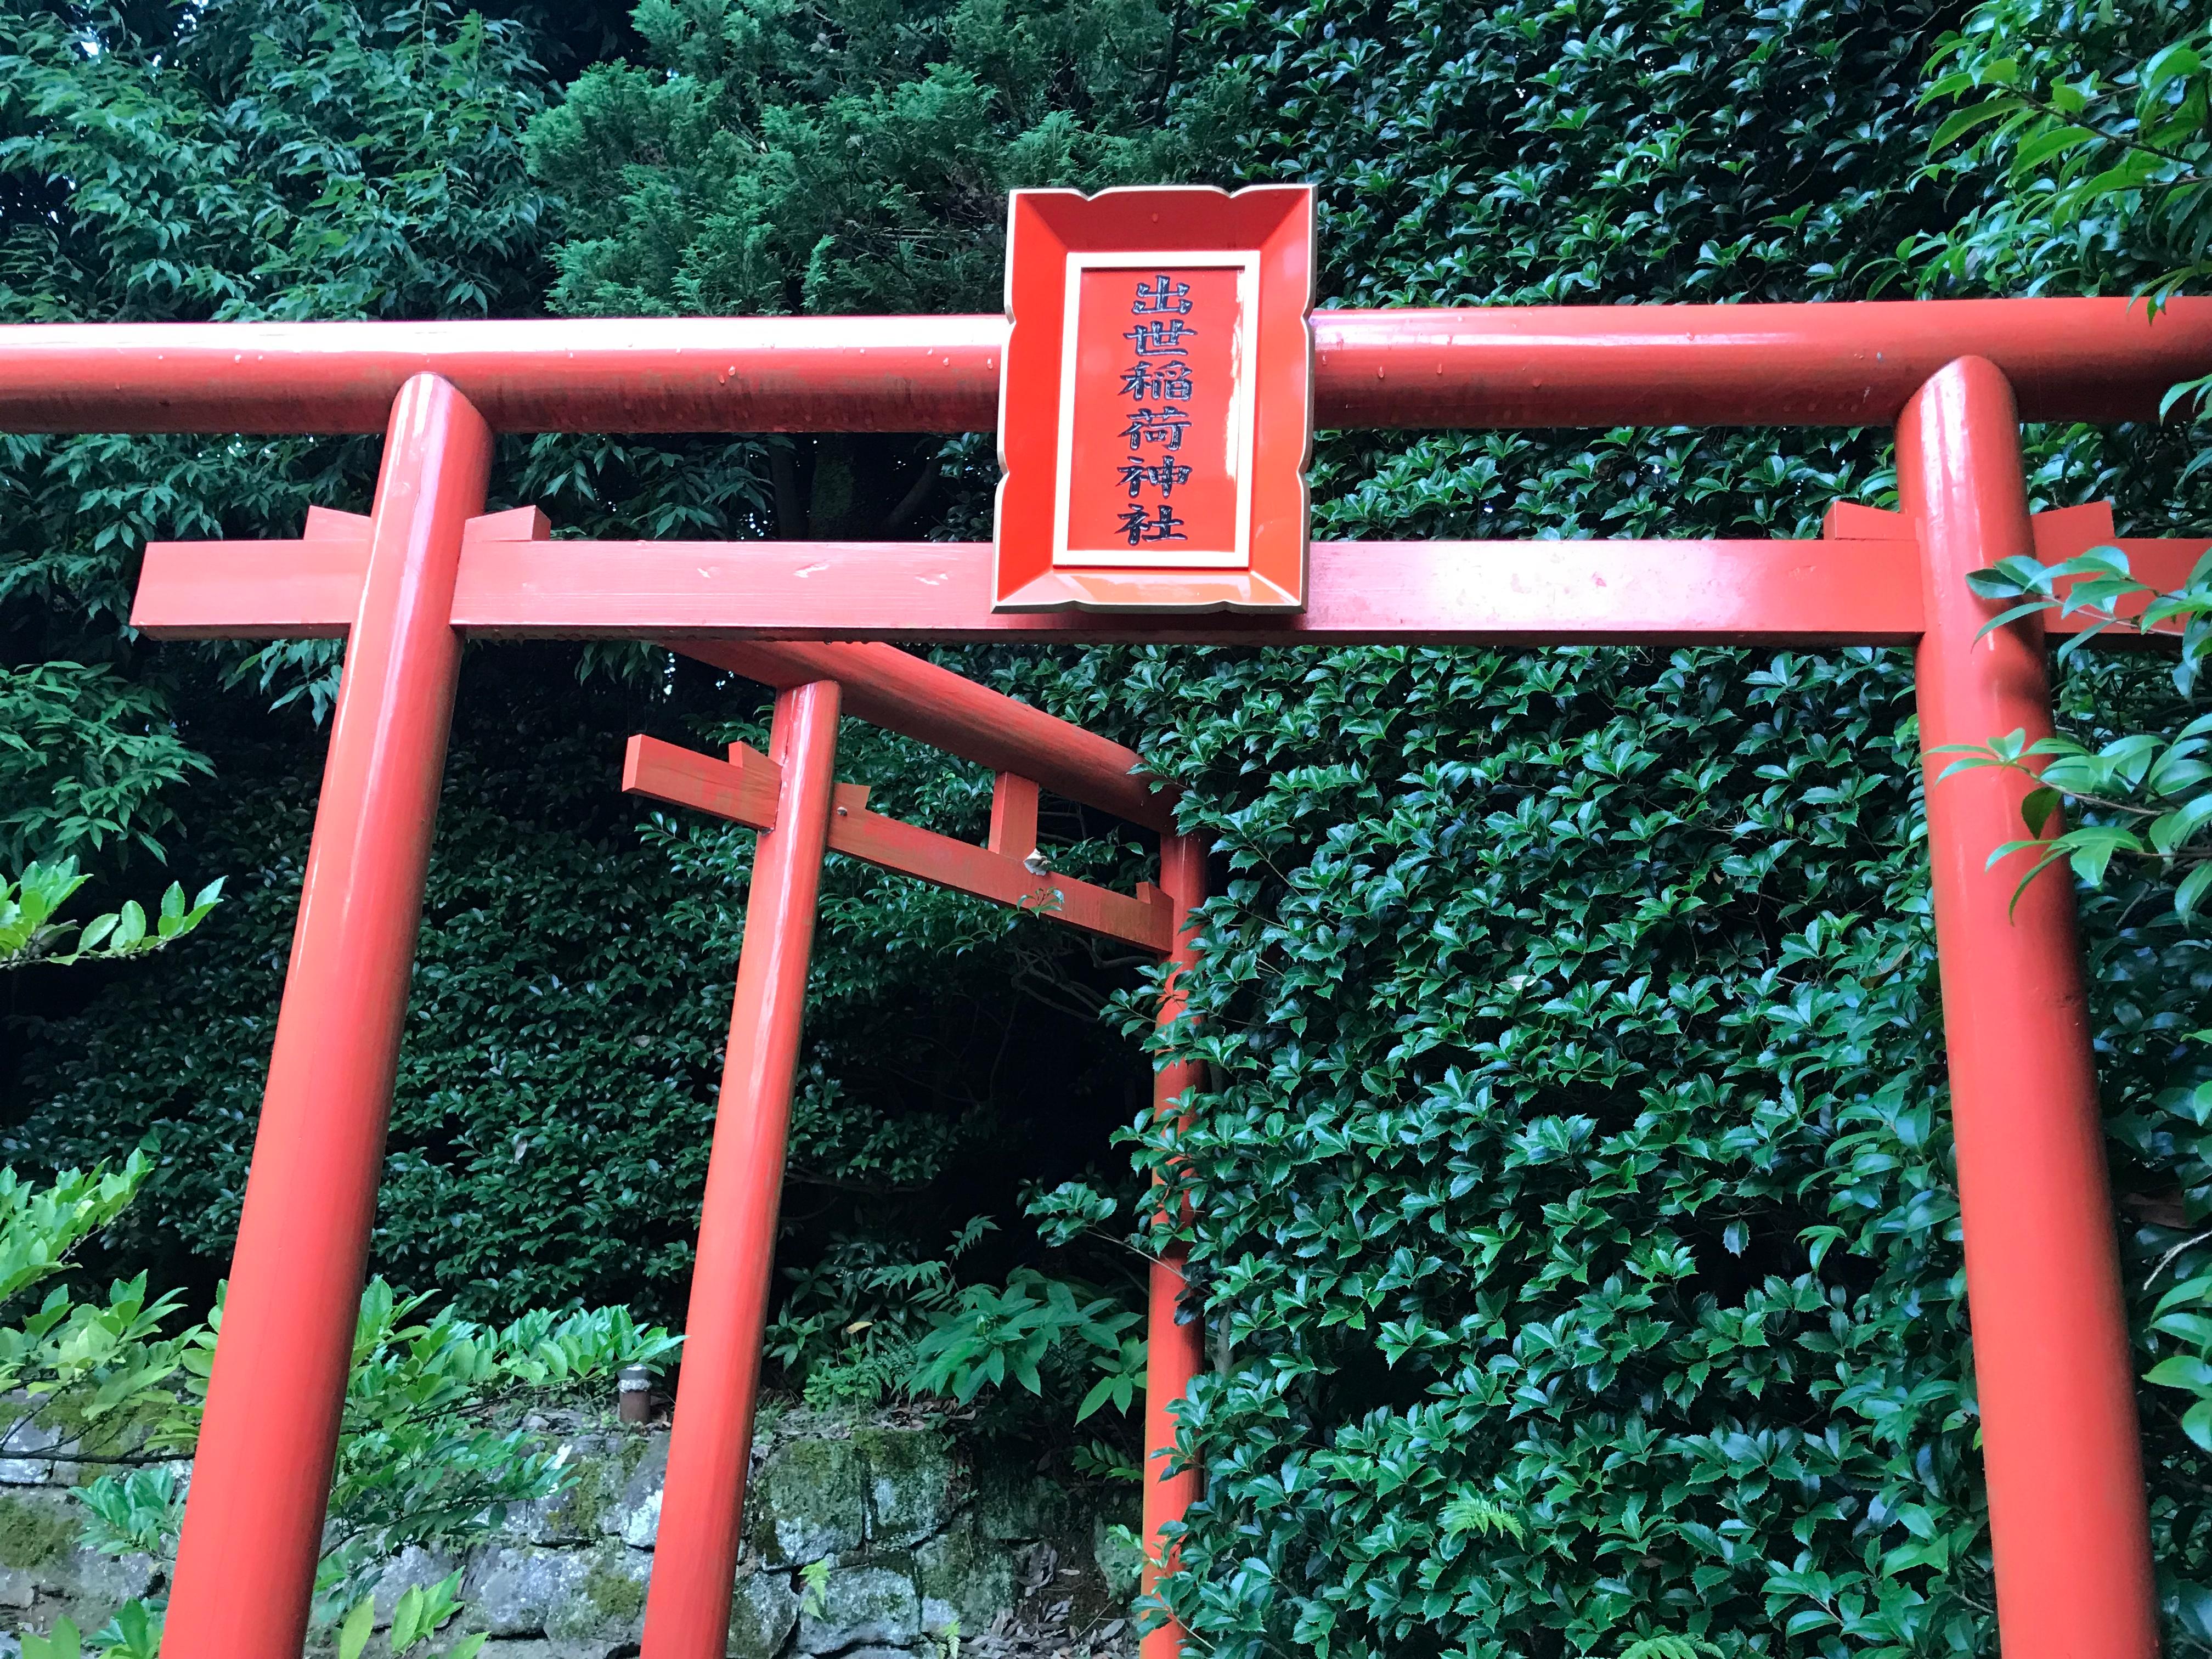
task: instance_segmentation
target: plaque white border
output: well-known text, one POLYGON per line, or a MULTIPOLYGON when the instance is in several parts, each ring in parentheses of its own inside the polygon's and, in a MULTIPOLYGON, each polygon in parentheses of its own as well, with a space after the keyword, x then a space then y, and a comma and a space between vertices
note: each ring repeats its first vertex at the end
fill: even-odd
POLYGON ((1251 503, 1256 435, 1252 417, 1257 353, 1259 252, 1164 251, 1161 252, 1070 252, 1066 256, 1052 556, 1053 568, 1249 568, 1250 562, 1251 503), (1076 548, 1069 547, 1074 410, 1078 366, 1078 331, 1084 270, 1146 268, 1158 270, 1233 270, 1237 271, 1238 324, 1232 343, 1231 450, 1237 463, 1236 544, 1231 548, 1175 548, 1161 543, 1144 543, 1136 547, 1076 548))

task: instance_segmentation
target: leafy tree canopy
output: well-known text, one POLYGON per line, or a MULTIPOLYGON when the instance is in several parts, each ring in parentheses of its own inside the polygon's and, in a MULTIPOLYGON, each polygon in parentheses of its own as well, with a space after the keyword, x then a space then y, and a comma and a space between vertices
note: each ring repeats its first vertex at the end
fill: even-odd
POLYGON ((805 7, 782 0, 646 0, 635 15, 647 63, 604 64, 587 70, 530 132, 532 163, 567 205, 553 300, 562 309, 596 314, 719 314, 974 310, 994 304, 1000 289, 1006 191, 1019 186, 1067 183, 1091 189, 1177 175, 1182 146, 1161 121, 1176 63, 1168 15, 1151 0, 837 0, 805 7))

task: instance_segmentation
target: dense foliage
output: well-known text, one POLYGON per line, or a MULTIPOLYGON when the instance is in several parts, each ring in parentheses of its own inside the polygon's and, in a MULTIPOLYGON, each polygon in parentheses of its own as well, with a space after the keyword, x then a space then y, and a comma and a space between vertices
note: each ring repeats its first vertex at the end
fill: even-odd
MULTIPOLYGON (((1990 1641, 1986 1539, 1980 1510, 1904 664, 1879 653, 1755 662, 1720 653, 1553 653, 1537 658, 1377 651, 1339 658, 1088 663, 1048 693, 1093 718, 1138 714, 1156 760, 1186 778, 1235 875, 1213 917, 1193 1048, 1218 1068, 1187 1152, 1209 1316, 1232 1358, 1202 1390, 1192 1440, 1209 1477, 1174 1598, 1206 1640, 1229 1650, 1578 1652, 1673 1635, 1731 1651, 1935 1652, 1990 1641)), ((2033 179, 1926 176, 1921 65, 1942 17, 1847 7, 1663 9, 1486 8, 1481 21, 1313 8, 1225 30, 1212 102, 1237 134, 1280 134, 1245 169, 1320 179, 1338 293, 1364 301, 1844 297, 1911 286, 2024 285, 1990 226, 2033 179)), ((1564 440, 1450 437, 1324 450, 1322 522, 1346 532, 1632 533, 1803 529, 1828 498, 1882 490, 1879 436, 1613 434, 1564 440)), ((2176 1040, 2202 1017, 2202 948, 2131 892, 2092 907, 2107 1080, 2144 1276, 2204 1201, 2194 1182, 2201 1109, 2165 1090, 2196 1066, 2176 1040)), ((2045 434, 2036 441, 2037 492, 2047 501, 2121 489, 2124 514, 2185 516, 2205 505, 2172 487, 2188 449, 2139 434, 2045 434)), ((2201 1458, 2155 1392, 2147 1398, 2161 1553, 2179 1644, 2205 1641, 2201 1458)), ((2157 673, 2100 665, 2064 687, 2069 714, 2089 730, 2158 712, 2157 673)))
MULTIPOLYGON (((580 1298, 679 1313, 728 1006, 751 837, 694 823, 660 831, 616 792, 623 738, 641 727, 702 746, 759 732, 760 692, 623 652, 549 647, 472 653, 461 699, 378 1242, 378 1264, 408 1285, 441 1287, 486 1317, 580 1298)), ((302 866, 337 656, 330 645, 150 648, 121 628, 137 547, 146 534, 293 534, 308 502, 360 509, 374 481, 374 441, 94 438, 7 441, 0 591, 0 864, 75 854, 93 880, 79 908, 118 911, 137 858, 162 853, 189 882, 228 877, 231 899, 198 939, 194 972, 4 984, 19 1086, 8 1151, 54 1168, 151 1150, 151 1189, 109 1235, 118 1263, 209 1294, 228 1255, 302 866)), ((529 30, 432 8, 234 3, 82 18, 31 4, 0 9, 0 245, 17 251, 0 307, 11 319, 507 313, 534 305, 545 283, 545 192, 523 169, 524 124, 548 101, 529 30)), ((799 1105, 790 1217, 805 1259, 823 1261, 866 1218, 907 1255, 1018 1192, 1107 1161, 1106 1133, 1144 1097, 1143 1063, 1094 1018, 1133 966, 1097 957, 1046 925, 845 868, 830 882, 810 1074, 799 1105)), ((765 526, 778 472, 763 442, 587 439, 505 444, 494 489, 586 530, 744 535, 765 526)), ((981 833, 989 780, 854 732, 846 763, 892 809, 963 834, 981 833)), ((797 1367, 842 1330, 817 1300, 795 1310, 797 1367)), ((810 454, 795 474, 805 502, 832 494, 810 454)), ((990 1241, 975 1264, 1003 1273, 1005 1241, 990 1241)))
POLYGON ((2208 133, 2208 98, 2212 98, 2212 27, 2197 9, 2169 0, 2119 7, 2050 6, 2039 0, 1988 0, 1937 55, 1926 96, 1947 112, 1934 143, 1956 173, 1995 173, 1999 188, 1955 229, 1922 251, 1939 253, 1941 275, 2021 289, 2142 291, 2154 297, 2200 283, 2212 264, 2212 133, 2208 133))
MULTIPOLYGON (((1595 650, 967 653, 969 669, 1143 747, 1218 851, 1194 1023, 1176 1041, 1210 1066, 1181 1165, 1213 1372, 1188 1419, 1208 1482, 1170 1598, 1220 1652, 1899 1654, 1993 1646, 1906 668, 1899 655, 1595 650)), ((999 202, 1009 184, 1314 179, 1329 303, 1533 303, 2136 289, 2203 258, 2198 149, 2145 173, 2127 144, 2201 145, 2202 65, 2154 54, 2200 25, 2180 7, 1723 0, 1290 1, 655 2, 612 62, 551 95, 519 29, 369 24, 297 45, 309 66, 356 51, 471 210, 363 188, 381 233, 333 232, 331 258, 379 310, 987 309, 997 304, 999 202), (414 70, 467 35, 501 73, 414 70), (1998 95, 2021 99, 1968 129, 1946 120, 1998 95)), ((748 848, 744 836, 642 817, 611 793, 617 737, 641 726, 702 742, 758 731, 746 693, 623 654, 511 647, 471 658, 446 802, 377 1251, 385 1270, 489 1313, 535 1300, 680 1297, 748 848)), ((954 1389, 1052 1375, 1054 1334, 1105 1357, 1121 1329, 1090 1290, 1058 1296, 971 1215, 1007 1216, 1019 1185, 1107 1167, 1105 1126, 1138 1121, 1144 1079, 1095 1015, 1133 975, 1024 922, 839 865, 823 917, 775 1355, 824 1390, 890 1387, 916 1346, 954 1389), (920 1335, 914 1308, 968 1317, 920 1335)), ((307 499, 359 505, 367 447, 98 441, 12 452, 9 662, 94 661, 144 704, 108 723, 153 742, 169 706, 195 712, 149 763, 215 779, 121 798, 107 841, 157 829, 178 865, 233 878, 190 981, 123 967, 25 1075, 17 1156, 82 1163, 155 1136, 160 1201, 131 1244, 204 1278, 228 1241, 311 800, 326 653, 278 653, 246 669, 219 653, 145 652, 115 632, 131 532, 283 530, 307 499)), ((1699 432, 1325 435, 1315 473, 1318 535, 1806 534, 1832 499, 1886 497, 1883 434, 1699 432)), ((725 533, 972 533, 988 502, 986 443, 762 440, 718 445, 544 441, 506 453, 499 487, 572 523, 725 533)), ((2199 1051, 2212 968, 2165 896, 2127 881, 2087 902, 2117 1180, 2145 1312, 2195 1261, 2160 1261, 2212 1206, 2199 1051)), ((186 228, 180 245, 252 298, 137 276, 143 194, 111 216, 87 180, 152 165, 128 128, 17 108, 11 227, 59 218, 101 249, 50 300, 25 258, 12 315, 176 313, 343 307, 337 276, 186 228)), ((2032 434, 2039 502, 2115 495, 2135 528, 2203 521, 2206 479, 2180 430, 2032 434)), ((2171 1389, 2145 1395, 2162 1575, 2177 1647, 2212 1646, 2212 1510, 2171 1389)), ((283 107, 282 74, 237 44, 159 76, 119 23, 112 55, 38 60, 88 107, 116 75, 163 108, 283 107)), ((984 781, 848 727, 846 765, 895 811, 974 834, 984 781)), ((2088 742, 2180 719, 2162 667, 2082 657, 2063 678, 2063 713, 2088 742)), ((1058 826, 1079 868, 1123 869, 1133 852, 1073 813, 1058 826)), ((1111 1285, 1117 1252, 1072 1229, 1054 1272, 1111 1285)), ((249 40, 270 9, 231 0, 195 14, 208 40, 249 40)), ((240 146, 225 187, 252 198, 261 152, 240 146)), ((1066 1364, 1070 1390, 1128 1371, 1066 1364)))
MULTIPOLYGON (((510 1506, 552 1498, 573 1482, 573 1471, 510 1421, 522 1409, 605 1403, 623 1367, 659 1368, 681 1340, 659 1328, 640 1328, 623 1308, 528 1314, 502 1329, 481 1327, 447 1310, 425 1316, 426 1297, 400 1297, 379 1277, 362 1294, 316 1590, 322 1623, 350 1608, 338 1638, 341 1654, 360 1654, 373 1616, 368 1595, 394 1555, 412 1547, 458 1553, 500 1526, 510 1506)), ((64 1170, 42 1187, 0 1168, 0 1390, 9 1401, 0 1446, 14 1462, 98 1471, 67 1489, 85 1547, 109 1555, 151 1557, 154 1581, 148 1598, 127 1602, 94 1644, 107 1659, 154 1659, 185 1498, 176 1461, 193 1452, 208 1389, 221 1309, 207 1322, 182 1322, 176 1294, 150 1295, 148 1273, 112 1282, 102 1297, 82 1281, 74 1256, 137 1198, 149 1165, 135 1155, 117 1170, 64 1170)), ((414 1585, 392 1618, 391 1650, 397 1655, 452 1619, 458 1572, 437 1587, 414 1585)), ((21 1637, 32 1658, 77 1659, 80 1632, 64 1619, 46 1637, 21 1637)), ((479 1634, 449 1650, 444 1659, 467 1659, 484 1644, 479 1634)))

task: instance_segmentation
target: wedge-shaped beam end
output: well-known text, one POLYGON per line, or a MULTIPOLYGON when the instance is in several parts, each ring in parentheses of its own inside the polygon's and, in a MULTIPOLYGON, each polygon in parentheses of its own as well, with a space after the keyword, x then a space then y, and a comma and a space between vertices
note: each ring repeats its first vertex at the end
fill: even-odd
MULTIPOLYGON (((372 520, 368 516, 311 505, 299 540, 148 543, 131 617, 132 627, 159 639, 284 639, 347 637, 359 606, 369 554, 372 520)), ((473 516, 464 527, 464 563, 470 549, 507 543, 546 541, 551 523, 541 508, 529 507, 473 516)))
MULTIPOLYGON (((2033 512, 2029 517, 2035 557, 2045 565, 2057 565, 2096 548, 2116 548, 2125 556, 2132 575, 2150 588, 2163 592, 2185 586, 2195 565, 2212 546, 2207 538, 2119 538, 2112 504, 2107 500, 2033 512)), ((1891 543, 1910 532, 1900 513, 1841 500, 1832 504, 1822 522, 1823 540, 1847 544, 1891 543)), ((2140 592, 2122 599, 2109 611, 2100 605, 2066 612, 2058 608, 2045 611, 2041 622, 2046 637, 2061 638, 2106 628, 2113 617, 2128 623, 2142 613, 2150 596, 2140 592)), ((2128 628, 2100 635, 2102 643, 2116 647, 2171 645, 2183 632, 2179 618, 2157 624, 2148 637, 2128 628)), ((2064 575, 2057 579, 2054 588, 2062 599, 2069 595, 2078 578, 2064 575)))
POLYGON ((731 745, 731 757, 726 762, 641 734, 630 737, 626 748, 622 787, 624 792, 675 805, 691 807, 763 832, 775 827, 782 781, 781 769, 767 757, 741 744, 731 745))

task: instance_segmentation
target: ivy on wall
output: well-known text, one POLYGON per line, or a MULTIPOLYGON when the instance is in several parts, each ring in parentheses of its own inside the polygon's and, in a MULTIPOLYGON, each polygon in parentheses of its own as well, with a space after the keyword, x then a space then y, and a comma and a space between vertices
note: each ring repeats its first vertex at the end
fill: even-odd
MULTIPOLYGON (((1995 1643, 1925 884, 1908 664, 1901 653, 1373 652, 1138 656, 1031 682, 1060 708, 1140 728, 1226 865, 1180 1049, 1214 1068, 1179 1162, 1146 1137, 1141 1158, 1193 1191, 1192 1259, 1228 1361, 1197 1390, 1188 1438, 1208 1479, 1170 1599, 1222 1653, 1911 1653, 1988 1650, 1995 1643)), ((1945 238, 1990 238, 1972 169, 1929 174, 1921 66, 1955 12, 1846 4, 1224 8, 1200 100, 1240 175, 1318 180, 1331 290, 1348 304, 1850 298, 1960 284, 1945 238)), ((1316 523, 1334 535, 1806 534, 1831 499, 1887 497, 1885 434, 1623 433, 1329 440, 1316 523)), ((2096 896, 2087 925, 2136 1285, 2201 1206, 2194 1115, 2167 1086, 2203 1068, 2178 1037, 2202 1018, 2201 947, 2127 893, 2096 896)), ((2038 504, 2112 493, 2151 524, 2205 512, 2176 482, 2191 450, 2176 437, 2079 430, 2033 435, 2038 504)), ((2209 1642, 2202 1460, 2166 1400, 2145 1399, 2162 1584, 2177 1647, 2209 1642)), ((2066 712, 2091 730, 2154 717, 2172 696, 2156 668, 2106 662, 2069 678, 2066 712)), ((2027 273, 1994 255, 1964 263, 1964 281, 2016 290, 2027 273)))

